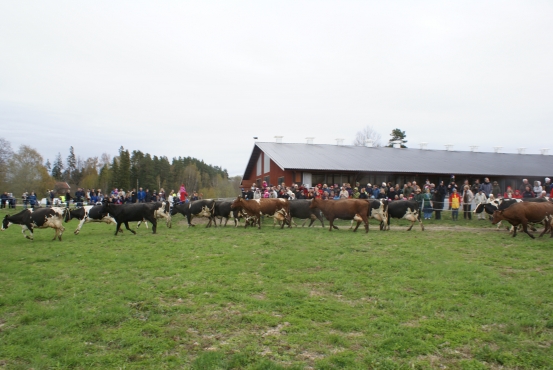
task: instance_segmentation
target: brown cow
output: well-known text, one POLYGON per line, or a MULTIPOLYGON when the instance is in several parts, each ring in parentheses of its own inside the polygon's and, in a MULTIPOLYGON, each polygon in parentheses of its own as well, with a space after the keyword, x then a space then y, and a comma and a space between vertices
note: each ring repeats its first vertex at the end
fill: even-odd
MULTIPOLYGON (((287 199, 279 198, 264 198, 260 199, 246 200, 239 196, 232 204, 232 208, 241 208, 248 216, 253 218, 258 225, 259 230, 261 227, 261 216, 265 215, 273 217, 277 220, 284 221, 281 226, 281 229, 284 228, 284 224, 287 223, 291 227, 289 203, 287 199)), ((249 223, 246 219, 245 227, 247 227, 249 223)))
POLYGON ((538 203, 523 202, 514 204, 503 210, 496 210, 493 214, 492 224, 496 224, 504 219, 514 226, 513 238, 516 236, 517 228, 518 225, 522 224, 523 230, 526 233, 532 238, 534 238, 534 236, 528 232, 527 227, 528 223, 541 223, 545 221, 545 230, 540 234, 540 238, 546 231, 551 231, 551 237, 553 237, 553 229, 552 225, 553 219, 553 203, 548 202, 538 203))
POLYGON ((334 219, 353 220, 357 221, 357 224, 353 231, 357 230, 362 220, 363 221, 367 234, 369 229, 367 216, 369 211, 369 202, 362 199, 323 200, 316 198, 312 200, 310 208, 317 208, 321 210, 326 218, 329 220, 330 226, 329 231, 336 227, 333 225, 334 219))

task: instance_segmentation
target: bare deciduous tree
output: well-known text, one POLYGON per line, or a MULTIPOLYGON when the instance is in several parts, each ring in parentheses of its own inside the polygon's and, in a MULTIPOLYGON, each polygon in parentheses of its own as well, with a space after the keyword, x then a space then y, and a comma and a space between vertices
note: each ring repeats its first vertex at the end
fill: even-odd
POLYGON ((0 185, 6 180, 8 164, 10 160, 13 155, 13 150, 12 150, 10 142, 4 139, 5 138, 0 138, 0 185))
POLYGON ((373 140, 373 146, 378 147, 382 146, 381 139, 381 134, 374 130, 373 126, 367 125, 362 130, 357 132, 353 145, 358 146, 364 146, 367 139, 373 140))
POLYGON ((46 168, 43 164, 43 158, 36 150, 26 145, 22 145, 17 153, 14 153, 8 164, 9 172, 7 177, 14 195, 18 196, 25 191, 35 191, 39 199, 45 194, 47 189, 53 189, 54 181, 50 176, 46 168))

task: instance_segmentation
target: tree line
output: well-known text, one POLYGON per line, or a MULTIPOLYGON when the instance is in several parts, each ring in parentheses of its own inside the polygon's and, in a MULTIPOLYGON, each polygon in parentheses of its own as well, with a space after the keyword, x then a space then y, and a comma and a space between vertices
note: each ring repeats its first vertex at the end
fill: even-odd
POLYGON ((127 190, 141 187, 150 191, 163 189, 167 192, 178 189, 181 183, 185 184, 188 192, 196 191, 203 194, 204 198, 231 197, 238 194, 241 177, 229 178, 226 169, 208 164, 202 160, 188 156, 169 159, 165 156, 159 156, 137 150, 130 151, 121 146, 117 156, 111 157, 107 152, 99 156, 84 159, 76 154, 72 145, 65 160, 59 152, 53 162, 44 159, 36 149, 26 145, 21 145, 18 151, 13 151, 9 141, 0 137, 0 184, 2 191, 12 192, 18 199, 24 191, 35 192, 39 198, 45 196, 47 190, 53 189, 62 192, 63 184, 67 183, 73 193, 79 187, 86 189, 101 189, 105 194, 115 188, 127 190))

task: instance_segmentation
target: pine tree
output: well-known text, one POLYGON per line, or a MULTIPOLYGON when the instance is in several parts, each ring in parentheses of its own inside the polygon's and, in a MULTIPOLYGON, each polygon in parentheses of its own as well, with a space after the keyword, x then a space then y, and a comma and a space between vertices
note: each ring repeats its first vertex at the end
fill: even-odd
POLYGON ((63 171, 64 167, 62 158, 61 157, 61 153, 58 152, 58 154, 55 160, 51 170, 51 174, 54 179, 58 181, 62 181, 63 179, 63 171))
POLYGON ((119 188, 120 186, 119 184, 120 180, 119 163, 119 159, 118 157, 114 157, 112 161, 112 162, 110 170, 111 174, 110 183, 110 188, 119 188))
POLYGON ((67 182, 72 182, 73 180, 73 175, 77 168, 76 163, 76 157, 74 153, 74 149, 72 145, 69 150, 69 155, 66 160, 66 168, 64 173, 64 177, 67 182))
POLYGON ((119 173, 118 177, 119 183, 119 187, 125 190, 130 190, 131 170, 131 166, 130 155, 127 149, 126 151, 122 145, 119 149, 119 169, 118 167, 119 173))
POLYGON ((403 145, 408 141, 404 139, 406 138, 406 136, 405 131, 402 131, 398 128, 395 129, 391 131, 393 132, 390 134, 391 138, 387 147, 393 147, 394 141, 398 141, 401 142, 401 148, 407 148, 407 146, 403 145))

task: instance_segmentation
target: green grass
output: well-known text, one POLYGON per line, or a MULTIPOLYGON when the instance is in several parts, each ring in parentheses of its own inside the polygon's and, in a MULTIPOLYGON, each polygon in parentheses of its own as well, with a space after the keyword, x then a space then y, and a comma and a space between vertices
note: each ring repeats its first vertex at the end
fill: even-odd
POLYGON ((348 231, 346 226, 333 232, 320 228, 274 229, 268 219, 262 229, 186 227, 178 215, 171 230, 160 224, 157 236, 141 227, 136 235, 113 236, 114 225, 86 224, 78 237, 72 234, 77 222, 67 224, 63 242, 51 241, 53 230, 36 230, 34 242, 22 238, 19 225, 0 233, 0 369, 101 368, 286 369, 311 367, 319 369, 394 369, 421 368, 485 369, 490 368, 523 369, 553 368, 553 241, 548 238, 533 240, 523 233, 513 239, 505 231, 495 232, 488 221, 427 221, 425 233, 416 224, 411 232, 404 231, 409 223, 393 221, 391 232, 379 232, 373 220, 370 233, 348 231))

